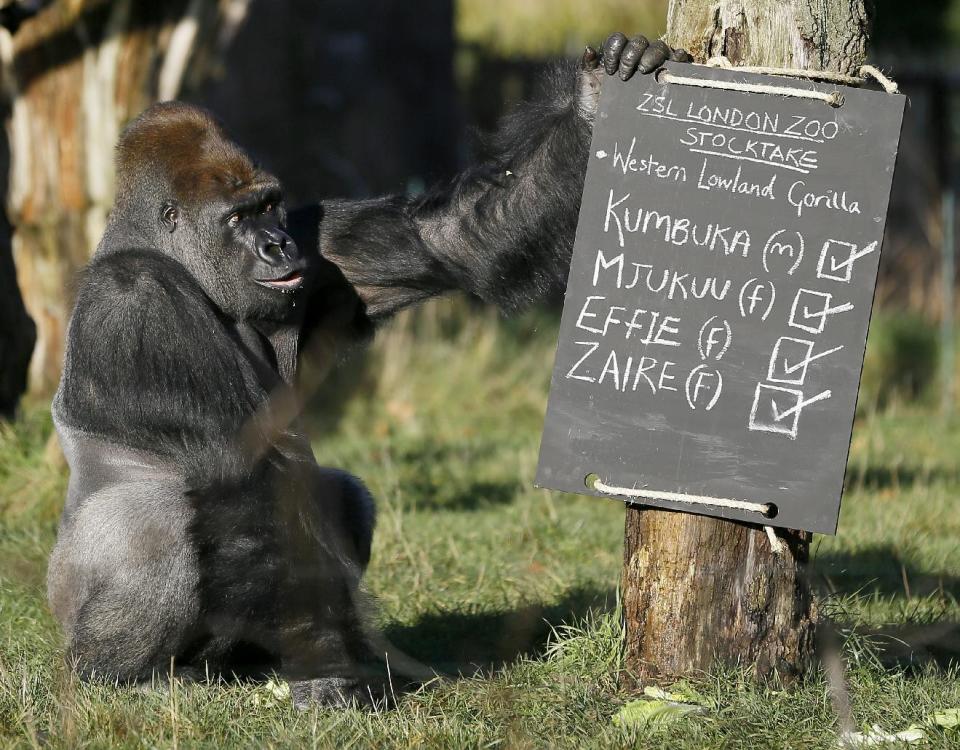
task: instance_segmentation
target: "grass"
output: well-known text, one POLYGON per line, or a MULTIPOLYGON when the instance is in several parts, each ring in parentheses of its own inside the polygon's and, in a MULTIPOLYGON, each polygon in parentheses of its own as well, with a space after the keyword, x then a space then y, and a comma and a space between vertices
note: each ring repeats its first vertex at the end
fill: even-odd
MULTIPOLYGON (((882 412, 866 412, 857 422, 839 536, 816 538, 813 575, 830 623, 822 652, 831 664, 839 654, 844 670, 830 679, 820 670, 790 692, 754 684, 738 671, 719 669, 691 684, 711 709, 681 720, 623 729, 610 719, 630 697, 618 687, 620 629, 616 605, 624 510, 618 503, 537 491, 531 487, 556 329, 552 316, 536 313, 507 322, 482 309, 464 315, 465 302, 454 300, 402 318, 366 353, 341 369, 320 393, 311 419, 318 459, 362 475, 378 498, 380 517, 368 586, 377 603, 375 617, 389 639, 413 657, 455 678, 403 699, 395 711, 294 711, 276 685, 175 684, 169 692, 139 692, 77 683, 62 664, 59 634, 45 606, 43 579, 65 481, 64 468, 48 458, 49 416, 42 408, 30 408, 16 425, 0 429, 0 747, 501 747, 836 748, 839 729, 876 724, 895 732, 960 703, 960 602, 960 467, 960 420, 945 421, 929 409, 892 400, 882 412)), ((957 730, 929 729, 930 747, 957 747, 957 730)))

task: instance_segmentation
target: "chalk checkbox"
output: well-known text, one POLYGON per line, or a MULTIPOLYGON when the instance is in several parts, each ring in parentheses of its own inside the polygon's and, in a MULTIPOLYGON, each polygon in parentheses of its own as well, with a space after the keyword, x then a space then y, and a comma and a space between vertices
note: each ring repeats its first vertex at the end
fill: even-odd
POLYGON ((817 267, 817 274, 818 278, 850 283, 852 279, 853 266, 857 260, 875 251, 878 245, 876 241, 869 244, 860 249, 856 244, 838 240, 828 239, 823 245, 817 267))
POLYGON ((784 336, 779 338, 772 351, 768 367, 767 380, 771 382, 790 385, 803 385, 805 380, 809 364, 842 349, 843 345, 813 353, 814 341, 789 337, 784 336))
POLYGON ((803 391, 758 382, 748 422, 748 430, 772 433, 785 434, 792 439, 796 439, 800 413, 806 407, 820 401, 831 397, 831 391, 827 390, 805 400, 803 391))
POLYGON ((785 434, 792 439, 796 439, 800 408, 803 396, 803 391, 758 383, 748 425, 749 430, 785 434))
POLYGON ((780 337, 775 345, 770 358, 768 369, 767 380, 774 383, 797 385, 803 385, 809 363, 813 358, 812 354, 814 345, 814 341, 789 337, 780 337))
POLYGON ((829 293, 810 290, 801 288, 797 293, 790 312, 789 325, 811 333, 822 333, 828 317, 840 313, 852 310, 854 306, 850 303, 846 303, 835 306, 831 306, 833 295, 829 293))
POLYGON ((795 297, 790 314, 789 325, 813 333, 821 333, 824 327, 832 296, 830 293, 819 292, 804 289, 800 289, 795 297))

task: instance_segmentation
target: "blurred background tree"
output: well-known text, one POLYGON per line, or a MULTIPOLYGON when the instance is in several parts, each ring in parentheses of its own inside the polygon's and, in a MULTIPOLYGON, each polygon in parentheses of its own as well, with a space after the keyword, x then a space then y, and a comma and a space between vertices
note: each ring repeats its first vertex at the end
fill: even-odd
MULTIPOLYGON (((6 214, 14 233, 0 246, 7 268, 11 250, 25 307, 37 331, 29 373, 31 390, 48 397, 58 381, 73 280, 102 233, 113 198, 113 148, 121 126, 152 102, 176 97, 186 76, 199 81, 217 50, 226 47, 246 12, 247 0, 149 2, 90 0, 3 2, 0 53, 7 134, 2 163, 6 168, 6 214)), ((20 305, 7 303, 2 310, 11 318, 3 321, 4 370, 22 368, 32 331, 23 321, 20 305)), ((4 386, 22 384, 22 373, 14 372, 2 380, 4 386)), ((15 394, 2 393, 0 405, 9 404, 15 394)), ((8 277, 5 292, 13 291, 8 277)))

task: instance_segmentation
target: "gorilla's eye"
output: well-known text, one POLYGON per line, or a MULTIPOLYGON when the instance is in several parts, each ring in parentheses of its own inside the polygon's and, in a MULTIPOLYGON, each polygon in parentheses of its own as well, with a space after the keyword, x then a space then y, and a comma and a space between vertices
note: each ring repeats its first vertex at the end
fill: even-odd
POLYGON ((271 203, 269 203, 265 205, 263 209, 263 213, 271 213, 274 209, 274 205, 271 203))
POLYGON ((234 227, 238 226, 242 218, 240 212, 235 212, 228 217, 228 222, 227 222, 229 226, 234 227))

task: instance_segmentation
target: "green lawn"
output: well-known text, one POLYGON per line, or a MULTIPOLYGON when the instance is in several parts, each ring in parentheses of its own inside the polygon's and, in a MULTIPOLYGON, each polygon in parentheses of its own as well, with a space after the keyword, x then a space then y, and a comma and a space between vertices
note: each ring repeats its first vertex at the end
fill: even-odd
MULTIPOLYGON (((693 683, 708 710, 674 721, 619 728, 610 719, 629 698, 617 686, 619 625, 615 610, 624 512, 619 503, 544 492, 531 488, 556 328, 550 316, 533 314, 505 323, 486 310, 464 315, 465 302, 452 301, 399 320, 369 352, 343 367, 317 396, 313 424, 318 458, 363 476, 379 500, 379 523, 367 586, 377 602, 374 616, 395 646, 451 678, 418 694, 402 697, 398 709, 378 712, 314 710, 299 714, 273 686, 177 684, 169 692, 140 692, 77 684, 62 666, 59 635, 46 609, 43 579, 65 481, 64 470, 48 457, 49 416, 37 406, 0 435, 0 747, 224 746, 449 747, 836 747, 839 729, 877 724, 896 732, 960 704, 960 632, 960 420, 946 422, 931 409, 897 404, 861 418, 856 429, 838 538, 817 537, 812 575, 821 594, 821 608, 831 619, 821 651, 834 667, 828 680, 820 671, 790 692, 755 686, 736 672, 720 670, 693 683)), ((933 728, 925 732, 933 747, 960 747, 960 730, 933 728)))

